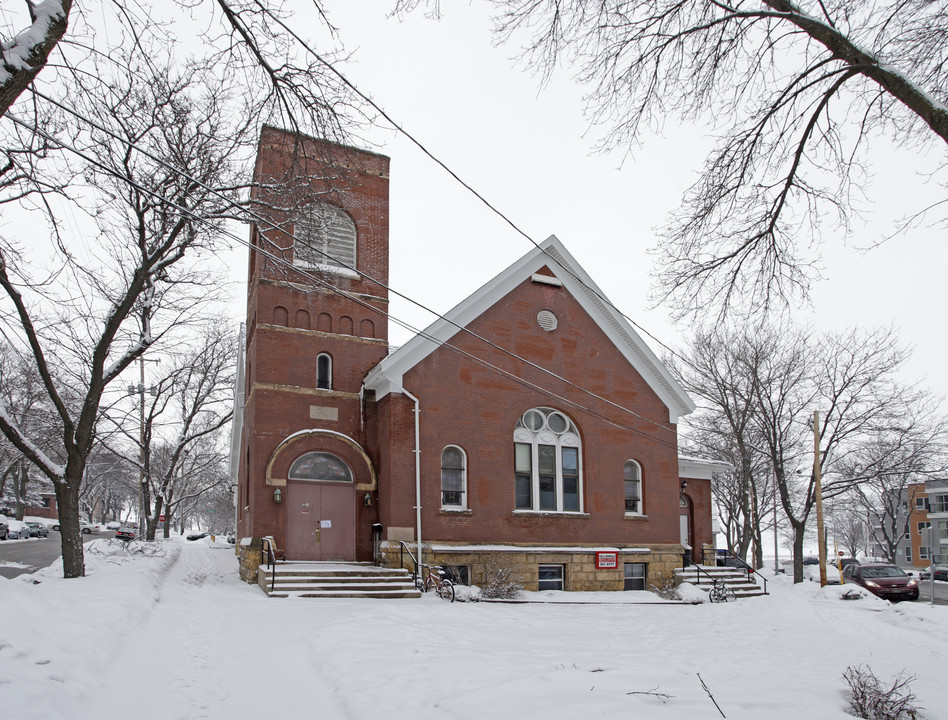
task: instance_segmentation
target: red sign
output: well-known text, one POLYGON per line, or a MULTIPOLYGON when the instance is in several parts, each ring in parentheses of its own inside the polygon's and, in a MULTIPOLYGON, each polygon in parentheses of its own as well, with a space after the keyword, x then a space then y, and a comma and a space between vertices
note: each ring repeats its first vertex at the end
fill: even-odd
POLYGON ((618 552, 596 552, 596 565, 597 569, 618 569, 618 552))
POLYGON ((159 516, 159 522, 163 522, 165 521, 165 517, 163 514, 159 516))

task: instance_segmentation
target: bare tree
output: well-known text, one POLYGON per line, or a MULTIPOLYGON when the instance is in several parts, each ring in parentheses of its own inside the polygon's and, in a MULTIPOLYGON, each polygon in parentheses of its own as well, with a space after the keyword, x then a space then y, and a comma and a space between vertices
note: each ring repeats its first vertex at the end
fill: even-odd
POLYGON ((4 300, 0 310, 3 332, 37 368, 41 387, 62 431, 52 455, 4 408, 0 408, 0 431, 53 482, 60 511, 65 576, 76 577, 85 573, 79 530, 79 495, 96 439, 103 394, 119 375, 181 322, 197 319, 214 297, 215 275, 212 263, 224 220, 233 217, 241 189, 242 165, 252 136, 240 113, 227 110, 230 86, 206 66, 192 65, 180 70, 155 64, 148 56, 136 59, 136 47, 119 75, 109 74, 109 64, 98 73, 78 78, 72 93, 82 115, 95 123, 76 122, 56 161, 80 163, 84 185, 72 188, 78 201, 72 210, 86 210, 98 229, 94 250, 78 242, 69 247, 57 235, 48 247, 40 244, 20 253, 13 247, 0 249, 0 283, 4 300))
POLYGON ((857 502, 868 521, 869 531, 875 544, 882 548, 890 560, 894 561, 899 543, 910 529, 910 515, 916 495, 920 495, 925 481, 941 477, 948 471, 948 447, 945 440, 948 435, 948 427, 944 418, 939 415, 933 401, 929 399, 906 407, 891 425, 865 438, 846 459, 845 473, 852 481, 857 502))
MULTIPOLYGON (((148 40, 174 41, 174 35, 201 28, 198 39, 208 55, 241 72, 245 87, 269 88, 270 117, 329 138, 341 139, 345 135, 343 119, 351 121, 362 117, 360 108, 353 100, 352 93, 330 63, 339 52, 334 48, 317 53, 310 41, 303 37, 302 28, 319 29, 333 38, 336 34, 319 0, 313 0, 308 11, 301 7, 299 17, 292 16, 291 4, 280 0, 174 0, 170 3, 113 1, 87 4, 84 13, 78 13, 70 0, 24 0, 23 9, 28 11, 29 23, 10 12, 10 25, 0 30, 0 117, 7 113, 24 91, 35 82, 57 50, 64 55, 57 68, 78 69, 91 56, 109 57, 129 39, 147 46, 148 40), (110 27, 107 33, 89 25, 98 13, 107 14, 110 27)), ((59 97, 68 97, 61 87, 53 91, 59 97)))
MULTIPOLYGON (((592 120, 605 128, 604 148, 627 148, 671 118, 716 129, 718 142, 669 225, 656 254, 661 264, 659 300, 675 299, 682 314, 707 310, 709 304, 752 312, 808 291, 821 227, 833 220, 845 229, 855 206, 851 191, 866 186, 872 141, 888 135, 905 151, 918 151, 920 160, 934 154, 943 170, 948 132, 947 12, 944 3, 925 0, 688 0, 494 0, 499 38, 520 46, 525 61, 546 79, 563 64, 576 68, 578 80, 588 89, 587 108, 592 120)), ((398 0, 402 12, 422 4, 437 11, 438 0, 398 0)))
MULTIPOLYGON (((825 498, 846 493, 869 477, 869 472, 854 473, 853 467, 875 467, 860 450, 877 437, 891 437, 900 425, 926 426, 923 420, 933 417, 934 407, 917 388, 904 386, 894 378, 908 356, 890 331, 860 332, 819 335, 808 330, 760 326, 733 333, 700 334, 689 355, 685 384, 701 399, 704 409, 696 415, 696 441, 734 459, 737 473, 730 484, 719 484, 716 493, 732 492, 738 497, 716 501, 726 516, 744 523, 739 532, 732 527, 734 540, 748 534, 759 544, 760 527, 766 523, 762 506, 772 502, 775 489, 783 514, 792 532, 795 581, 802 581, 803 546, 815 500, 812 412, 819 409, 820 467, 825 498)), ((904 458, 890 460, 904 466, 904 458)))
POLYGON ((861 552, 867 551, 870 534, 866 513, 856 494, 851 492, 837 496, 831 505, 826 509, 827 527, 841 547, 851 557, 855 557, 861 552))
MULTIPOLYGON (((142 518, 145 524, 146 539, 153 541, 161 515, 165 515, 165 527, 170 526, 176 502, 187 496, 196 496, 208 491, 215 483, 193 482, 198 479, 205 479, 207 466, 217 467, 226 453, 220 443, 221 429, 230 422, 236 357, 233 351, 235 341, 222 320, 204 326, 193 338, 192 344, 176 351, 167 370, 141 399, 145 403, 144 423, 139 433, 138 407, 129 408, 125 415, 110 418, 132 452, 114 451, 139 472, 141 478, 142 518)), ((136 388, 134 405, 138 406, 139 394, 136 388)))
POLYGON ((755 370, 760 360, 759 350, 738 334, 713 333, 701 331, 696 334, 685 357, 680 360, 670 359, 687 390, 702 404, 699 412, 688 420, 687 447, 694 447, 696 452, 730 462, 734 467, 733 471, 718 473, 712 483, 712 494, 721 520, 725 527, 729 550, 744 560, 752 544, 755 550, 753 559, 758 568, 763 565, 761 532, 766 524, 762 519, 760 507, 773 494, 766 457, 760 449, 761 441, 755 419, 757 397, 755 385, 759 378, 755 370))

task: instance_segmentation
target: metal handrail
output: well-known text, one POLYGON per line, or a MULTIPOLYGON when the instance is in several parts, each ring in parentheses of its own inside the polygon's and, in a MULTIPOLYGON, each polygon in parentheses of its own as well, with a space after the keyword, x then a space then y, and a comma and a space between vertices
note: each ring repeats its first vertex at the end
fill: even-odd
POLYGON ((267 560, 266 567, 271 570, 271 585, 270 592, 273 592, 275 587, 275 578, 276 560, 273 541, 272 537, 267 536, 267 537, 262 538, 262 543, 266 543, 267 553, 267 560))
POLYGON ((413 554, 411 550, 404 541, 399 541, 400 551, 400 567, 404 569, 404 552, 408 553, 413 563, 413 568, 412 573, 413 583, 417 583, 420 568, 418 561, 413 554))
POLYGON ((765 595, 769 594, 767 591, 767 579, 758 570, 754 568, 741 558, 726 550, 720 550, 713 548, 705 548, 703 552, 703 562, 707 565, 717 565, 717 557, 721 556, 735 560, 743 566, 743 569, 747 571, 748 575, 749 580, 752 573, 757 575, 761 580, 763 584, 763 591, 765 595), (707 553, 713 553, 714 563, 707 563, 707 553))

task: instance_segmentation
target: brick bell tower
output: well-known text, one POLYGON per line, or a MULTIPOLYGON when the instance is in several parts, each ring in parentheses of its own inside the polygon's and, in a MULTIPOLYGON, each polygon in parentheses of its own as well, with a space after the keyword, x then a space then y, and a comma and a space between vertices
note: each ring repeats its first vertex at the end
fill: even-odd
POLYGON ((244 406, 238 477, 238 535, 246 539, 272 535, 280 551, 290 560, 343 560, 372 559, 372 525, 377 519, 377 478, 375 464, 368 453, 361 390, 365 374, 387 355, 389 158, 270 127, 261 130, 251 198, 260 220, 252 227, 249 271, 244 406))

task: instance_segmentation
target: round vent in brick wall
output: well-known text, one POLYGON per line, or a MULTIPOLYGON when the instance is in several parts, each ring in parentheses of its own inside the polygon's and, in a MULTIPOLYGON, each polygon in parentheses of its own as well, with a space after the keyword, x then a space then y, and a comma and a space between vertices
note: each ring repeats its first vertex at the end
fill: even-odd
POLYGON ((558 326, 558 320, 556 315, 552 312, 548 310, 541 310, 537 315, 537 324, 544 330, 550 332, 554 331, 558 326))

